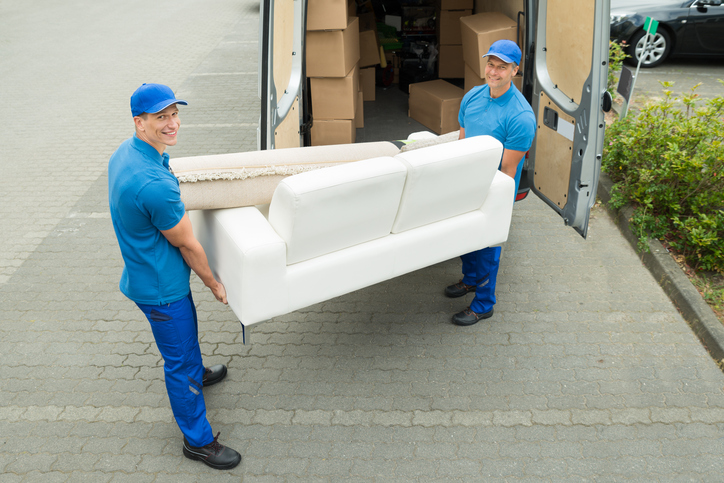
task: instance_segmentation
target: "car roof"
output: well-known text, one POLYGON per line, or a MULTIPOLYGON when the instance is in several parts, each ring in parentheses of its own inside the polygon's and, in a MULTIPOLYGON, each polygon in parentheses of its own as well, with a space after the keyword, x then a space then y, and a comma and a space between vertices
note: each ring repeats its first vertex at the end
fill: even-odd
POLYGON ((644 7, 659 7, 661 8, 669 6, 681 7, 686 5, 692 3, 692 0, 684 1, 686 0, 611 0, 610 6, 611 10, 616 9, 634 9, 644 7))

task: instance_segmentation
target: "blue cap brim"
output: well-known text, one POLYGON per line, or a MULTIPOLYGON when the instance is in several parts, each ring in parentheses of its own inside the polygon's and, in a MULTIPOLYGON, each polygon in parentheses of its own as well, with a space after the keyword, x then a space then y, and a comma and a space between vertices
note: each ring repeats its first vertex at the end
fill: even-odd
POLYGON ((150 114, 154 114, 159 112, 171 105, 174 104, 188 105, 187 101, 178 99, 170 99, 158 103, 147 110, 146 112, 150 114))
POLYGON ((502 54, 490 52, 489 52, 482 56, 483 57, 490 56, 494 56, 502 60, 507 63, 515 63, 517 64, 514 59, 510 59, 510 58, 502 54))

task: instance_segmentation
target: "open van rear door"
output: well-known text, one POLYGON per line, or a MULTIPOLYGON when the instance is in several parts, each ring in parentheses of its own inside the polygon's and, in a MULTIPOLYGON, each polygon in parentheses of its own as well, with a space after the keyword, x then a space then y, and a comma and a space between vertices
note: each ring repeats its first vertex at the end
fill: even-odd
POLYGON ((528 62, 533 61, 534 71, 531 103, 538 122, 536 136, 530 152, 527 167, 528 182, 533 192, 558 213, 565 223, 586 237, 590 210, 595 202, 601 164, 605 127, 603 106, 606 99, 609 42, 610 0, 527 0, 528 21, 533 23, 534 35, 528 36, 525 54, 528 62))
POLYGON ((260 150, 294 147, 304 146, 305 128, 308 124, 306 117, 308 110, 305 105, 306 99, 305 52, 306 0, 281 1, 264 0, 260 1, 259 57, 259 96, 261 100, 260 120, 257 136, 257 143, 260 150))

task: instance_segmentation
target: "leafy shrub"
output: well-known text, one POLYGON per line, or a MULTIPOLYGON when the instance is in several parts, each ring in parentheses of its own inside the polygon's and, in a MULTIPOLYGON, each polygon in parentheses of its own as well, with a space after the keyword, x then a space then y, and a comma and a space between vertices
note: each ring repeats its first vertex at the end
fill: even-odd
POLYGON ((647 249, 647 233, 666 241, 670 247, 684 256, 688 264, 695 268, 724 273, 724 97, 716 97, 699 106, 696 91, 698 84, 681 97, 674 96, 671 90, 672 83, 662 82, 664 97, 660 100, 646 104, 637 116, 630 115, 623 120, 615 122, 607 129, 603 163, 603 168, 614 181, 611 203, 617 209, 629 203, 634 206, 632 225, 637 232, 640 248, 647 249))
POLYGON ((609 41, 609 64, 607 82, 607 90, 612 97, 616 97, 616 91, 618 78, 617 78, 616 73, 621 70, 623 61, 629 56, 623 50, 624 46, 614 41, 609 41))

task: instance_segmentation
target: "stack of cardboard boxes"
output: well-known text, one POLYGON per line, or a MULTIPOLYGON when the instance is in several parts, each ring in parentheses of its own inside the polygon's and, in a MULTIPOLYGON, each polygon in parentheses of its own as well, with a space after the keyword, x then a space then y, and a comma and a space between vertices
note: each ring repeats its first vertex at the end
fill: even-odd
POLYGON ((437 13, 438 67, 438 77, 443 78, 464 78, 464 71, 463 50, 460 29, 460 18, 472 15, 473 0, 438 0, 437 13))
POLYGON ((361 117, 358 107, 361 98, 360 93, 359 71, 360 49, 359 19, 355 16, 356 12, 354 1, 344 0, 310 0, 308 4, 306 47, 306 73, 310 80, 313 122, 311 132, 312 145, 321 145, 354 143, 356 139, 356 128, 361 117))
MULTIPOLYGON (((364 101, 375 101, 376 69, 377 64, 391 63, 393 68, 379 71, 384 75, 394 72, 394 83, 399 75, 400 57, 391 52, 384 53, 380 47, 377 23, 371 8, 357 17, 357 3, 353 0, 308 0, 306 50, 306 72, 310 80, 313 122, 311 131, 312 145, 344 144, 356 142, 356 129, 364 127, 364 101)), ((488 12, 472 15, 474 0, 437 0, 438 78, 464 79, 464 90, 442 79, 409 84, 409 116, 440 135, 459 129, 457 117, 462 96, 474 86, 484 84, 486 58, 482 58, 493 42, 502 39, 517 41, 517 23, 500 12, 488 12)), ((405 23, 415 28, 430 28, 430 22, 419 22, 418 20, 405 23)), ((513 80, 520 89, 520 78, 513 80)))
POLYGON ((516 22, 503 14, 498 12, 487 12, 460 18, 460 26, 464 64, 464 89, 467 93, 472 87, 485 84, 485 67, 488 59, 481 57, 487 53, 490 47, 495 41, 505 39, 517 42, 517 27, 516 22))
MULTIPOLYGON (((495 41, 505 39, 517 41, 517 26, 515 21, 499 12, 488 12, 471 15, 472 2, 465 0, 439 0, 438 21, 438 38, 440 47, 439 70, 439 77, 452 78, 464 77, 464 90, 442 79, 409 85, 409 116, 440 135, 460 129, 457 118, 462 98, 472 87, 485 84, 485 66, 488 60, 482 57, 495 41), (453 19, 457 23, 457 28, 453 27, 453 19)), ((520 78, 516 77, 513 81, 520 90, 520 78)))

